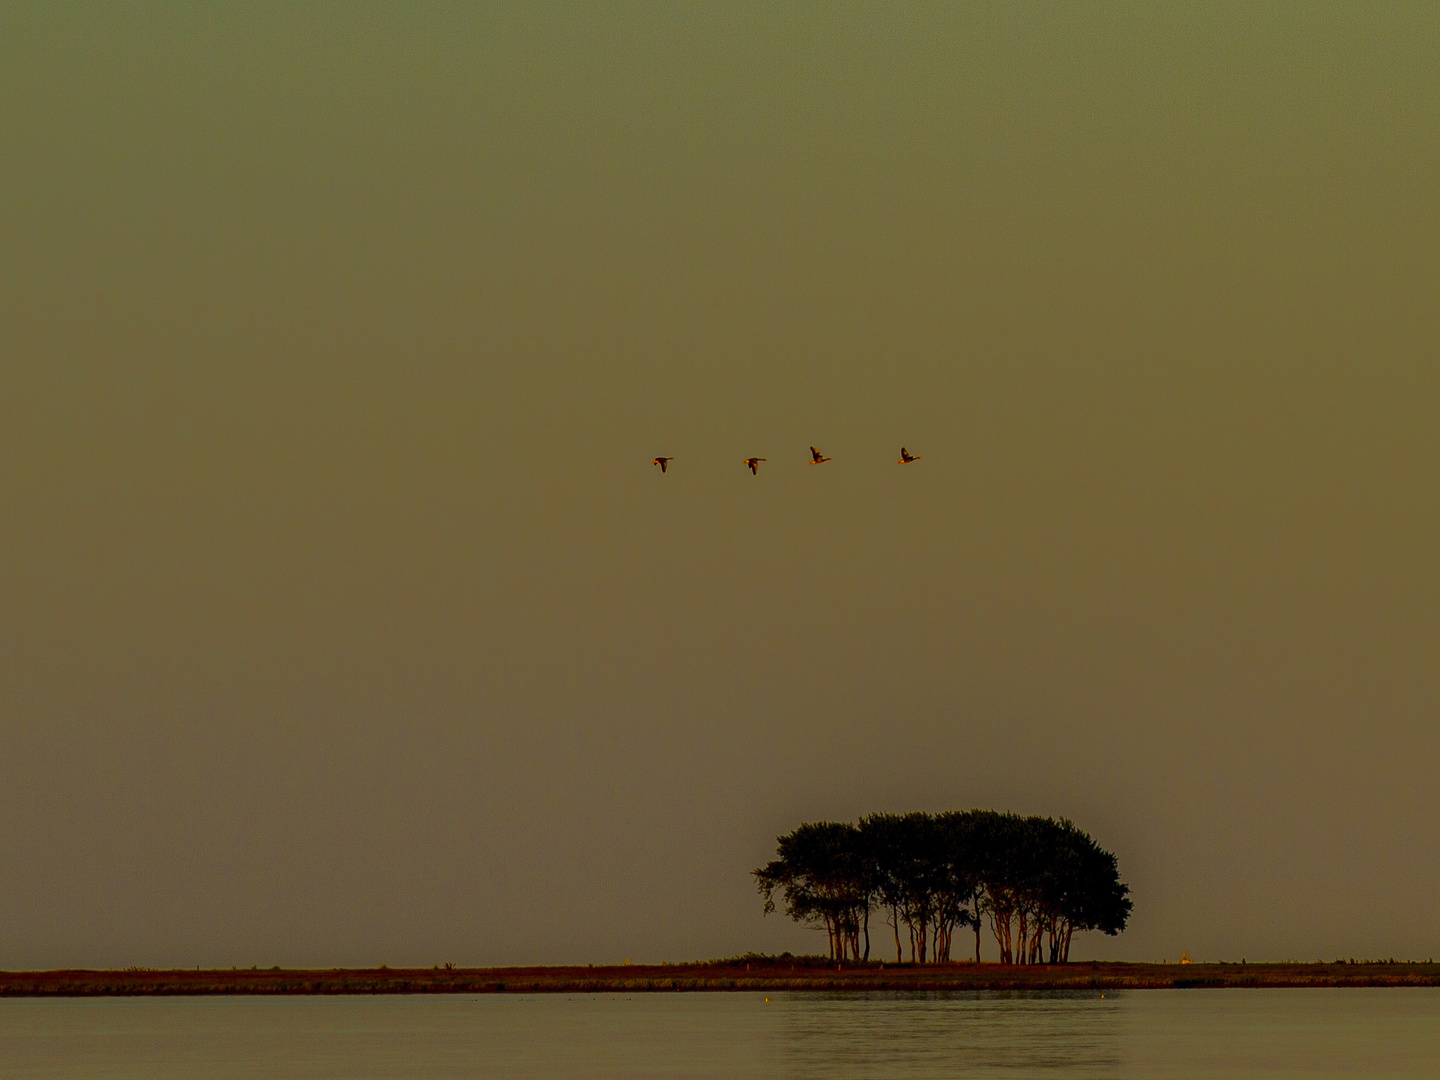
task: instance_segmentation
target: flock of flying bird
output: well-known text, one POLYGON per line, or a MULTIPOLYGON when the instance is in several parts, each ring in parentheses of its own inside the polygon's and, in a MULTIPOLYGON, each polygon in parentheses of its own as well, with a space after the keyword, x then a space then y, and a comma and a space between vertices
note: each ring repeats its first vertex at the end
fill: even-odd
MULTIPOLYGON (((811 459, 809 464, 817 465, 833 460, 828 456, 823 455, 813 444, 810 448, 811 459)), ((743 460, 743 465, 750 469, 753 475, 758 475, 758 465, 768 459, 761 457, 750 457, 743 460)), ((897 463, 904 465, 920 460, 919 456, 910 454, 903 445, 900 450, 901 456, 897 463)), ((661 456, 653 459, 652 464, 658 465, 663 473, 667 471, 669 463, 676 459, 672 456, 661 456)))

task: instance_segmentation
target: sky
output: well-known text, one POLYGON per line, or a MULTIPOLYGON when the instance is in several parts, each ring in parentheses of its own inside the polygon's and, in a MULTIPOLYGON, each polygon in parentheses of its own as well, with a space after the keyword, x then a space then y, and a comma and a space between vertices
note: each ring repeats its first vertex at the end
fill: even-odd
POLYGON ((1237 959, 1436 956, 1440 874, 1440 423, 1440 7, 1429 3, 999 4, 55 4, 0 6, 0 968, 645 962, 824 948, 824 936, 763 913, 750 873, 796 823, 876 812, 980 807, 1069 817, 1117 855, 1136 908, 1123 936, 1076 938, 1076 957, 1237 959))

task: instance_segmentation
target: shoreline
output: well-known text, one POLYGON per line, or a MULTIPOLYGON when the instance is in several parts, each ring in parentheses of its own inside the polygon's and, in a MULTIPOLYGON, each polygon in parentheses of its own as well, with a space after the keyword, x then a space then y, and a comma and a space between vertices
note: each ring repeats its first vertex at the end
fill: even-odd
POLYGON ((262 995, 488 994, 787 991, 1022 991, 1223 988, 1304 988, 1440 986, 1440 963, 1176 964, 1086 962, 1031 967, 972 962, 942 965, 836 964, 774 961, 759 963, 729 962, 654 965, 417 969, 78 970, 0 972, 0 997, 102 997, 262 995))

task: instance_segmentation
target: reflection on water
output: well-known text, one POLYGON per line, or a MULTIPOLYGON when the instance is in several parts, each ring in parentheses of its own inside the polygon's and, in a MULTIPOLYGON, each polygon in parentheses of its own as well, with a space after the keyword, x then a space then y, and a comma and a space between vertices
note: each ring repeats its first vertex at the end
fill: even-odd
POLYGON ((782 994, 669 994, 553 996, 0 1000, 0 1076, 8 1080, 175 1080, 199 1077, 241 1080, 459 1080, 463 1078, 765 1078, 769 1080, 1035 1077, 1176 1080, 1217 1077, 1434 1077, 1440 1069, 1440 989, 1264 990, 1231 989, 1116 993, 782 994))
POLYGON ((776 1056, 783 1064, 780 1075, 797 1079, 889 1076, 912 1078, 1056 1076, 1083 1078, 1121 1076, 1121 1002, 1112 993, 1007 993, 794 995, 782 1003, 780 1029, 776 1034, 776 1056))

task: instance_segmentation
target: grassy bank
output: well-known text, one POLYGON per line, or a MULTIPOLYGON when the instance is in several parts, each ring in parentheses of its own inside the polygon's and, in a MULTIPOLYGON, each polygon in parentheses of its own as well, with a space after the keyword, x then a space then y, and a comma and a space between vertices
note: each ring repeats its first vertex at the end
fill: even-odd
POLYGON ((1440 964, 1395 963, 1273 964, 1196 964, 1076 963, 1052 966, 1018 967, 993 964, 914 965, 838 965, 806 958, 720 961, 697 964, 453 969, 197 970, 76 970, 0 973, 0 996, 135 996, 265 994, 565 993, 683 991, 922 991, 1321 987, 1440 986, 1440 964))

